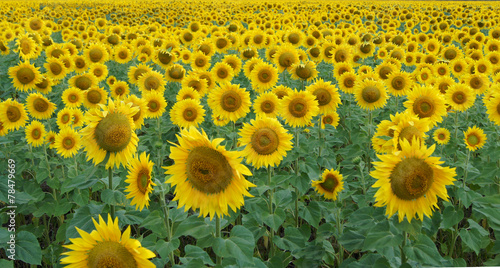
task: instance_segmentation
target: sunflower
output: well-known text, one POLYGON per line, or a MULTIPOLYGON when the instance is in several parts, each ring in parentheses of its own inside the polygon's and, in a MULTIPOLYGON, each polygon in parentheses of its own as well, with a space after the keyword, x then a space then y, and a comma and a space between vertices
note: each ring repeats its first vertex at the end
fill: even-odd
POLYGON ((468 65, 464 58, 456 58, 450 62, 451 70, 451 71, 456 78, 458 78, 465 74, 467 71, 467 67, 468 65))
MULTIPOLYGON (((201 96, 199 92, 193 88, 191 87, 182 87, 179 91, 176 96, 176 101, 178 102, 187 99, 193 99, 200 100, 201 98, 201 96)), ((202 80, 200 81, 204 81, 206 80, 202 80)))
POLYGON ((450 132, 445 128, 440 128, 436 130, 435 129, 433 136, 434 141, 441 145, 444 145, 448 143, 450 139, 450 132))
POLYGON ((413 83, 413 81, 408 73, 401 71, 394 71, 389 74, 384 82, 385 82, 389 92, 390 93, 395 96, 402 96, 407 95, 410 90, 411 90, 413 83))
POLYGON ((262 62, 255 65, 251 73, 250 79, 252 83, 252 88, 254 88, 257 92, 262 93, 267 90, 275 86, 278 80, 278 72, 276 68, 270 64, 262 62))
POLYGON ((238 76, 242 68, 242 62, 240 58, 234 55, 226 55, 221 61, 229 65, 233 70, 234 76, 238 76))
POLYGON ((209 214, 211 219, 216 215, 221 218, 224 215, 228 215, 228 206, 234 211, 244 204, 244 196, 253 197, 248 192, 248 187, 255 187, 255 185, 245 179, 243 175, 250 176, 253 174, 241 162, 241 152, 235 151, 226 151, 224 147, 219 144, 224 140, 220 139, 209 140, 205 132, 200 133, 197 129, 193 128, 182 129, 178 137, 179 145, 170 148, 171 152, 169 157, 175 161, 175 164, 169 167, 164 167, 166 170, 165 174, 173 175, 165 181, 176 187, 174 201, 179 200, 178 207, 184 207, 186 211, 190 209, 200 209, 200 216, 205 216, 209 214))
POLYGON ((214 90, 209 93, 207 102, 210 107, 215 115, 220 116, 229 120, 235 122, 240 118, 245 117, 250 110, 251 101, 250 100, 250 94, 243 88, 238 85, 232 84, 225 84, 214 90))
POLYGON ((339 123, 339 119, 340 119, 338 114, 335 110, 334 112, 328 113, 321 116, 321 129, 325 129, 325 125, 331 125, 336 128, 337 127, 339 123))
POLYGON ((47 143, 48 144, 50 149, 54 149, 55 143, 55 139, 57 135, 58 134, 53 131, 49 131, 45 136, 45 143, 47 143))
POLYGON ((97 108, 99 104, 105 104, 108 97, 108 93, 102 88, 96 86, 88 89, 83 92, 84 98, 83 97, 83 102, 84 106, 88 108, 88 109, 97 108))
POLYGON ((482 94, 488 89, 490 82, 488 78, 489 77, 484 74, 480 73, 476 73, 474 74, 470 74, 466 76, 465 76, 464 80, 465 84, 469 86, 473 89, 474 93, 478 95, 482 94))
POLYGON ((150 91, 150 92, 143 95, 142 99, 143 99, 145 103, 147 108, 144 112, 144 116, 147 118, 157 118, 163 115, 167 106, 167 103, 163 95, 163 93, 156 91, 150 91))
POLYGON ((100 43, 92 43, 84 50, 83 54, 87 62, 91 63, 89 64, 96 63, 102 63, 106 62, 109 58, 109 54, 108 51, 104 45, 100 43))
POLYGON ((212 67, 211 72, 216 82, 220 83, 218 84, 230 83, 234 75, 233 69, 227 64, 222 62, 218 62, 212 67))
POLYGON ((288 96, 293 90, 290 88, 283 85, 279 85, 271 90, 280 100, 284 98, 282 97, 288 96))
POLYGON ((131 94, 126 97, 123 101, 127 104, 128 103, 132 103, 132 107, 134 108, 138 108, 137 112, 132 116, 135 126, 136 129, 140 129, 144 123, 145 113, 147 112, 145 112, 148 108, 145 103, 144 99, 140 98, 133 94, 131 94))
POLYGON ((446 103, 451 106, 454 110, 463 112, 473 106, 476 98, 476 95, 472 89, 468 85, 456 83, 449 87, 446 92, 445 97, 446 103))
POLYGON ((0 137, 7 135, 9 131, 8 130, 4 125, 2 121, 0 119, 0 137))
POLYGON ((185 76, 186 70, 179 64, 173 64, 166 68, 166 74, 165 76, 168 81, 175 82, 181 82, 185 76))
POLYGON ((413 137, 417 137, 420 140, 424 140, 428 137, 424 134, 429 131, 432 125, 428 118, 420 119, 418 116, 410 114, 406 111, 397 117, 397 123, 389 128, 392 132, 392 151, 397 151, 401 150, 401 144, 402 140, 406 140, 410 142, 413 140, 413 137))
POLYGON ((358 76, 353 72, 344 72, 338 79, 338 85, 340 90, 341 90, 345 93, 352 94, 354 93, 356 84, 357 84, 357 80, 359 80, 358 76))
POLYGON ((46 97, 39 93, 31 93, 26 99, 26 106, 28 111, 31 116, 37 119, 49 119, 56 108, 55 104, 49 101, 46 97))
POLYGON ((4 127, 7 131, 12 130, 16 130, 25 125, 28 118, 23 104, 16 101, 12 99, 8 99, 0 103, 0 122, 2 122, 4 127))
POLYGON ((365 81, 357 83, 355 86, 354 92, 355 98, 358 104, 361 108, 366 109, 372 110, 383 107, 386 103, 388 98, 384 82, 381 80, 376 80, 366 79, 365 81))
POLYGON ((108 213, 107 224, 99 214, 99 223, 92 219, 96 230, 93 230, 90 234, 76 227, 81 238, 70 238, 72 244, 63 246, 73 251, 61 253, 67 256, 61 259, 61 264, 69 264, 68 267, 125 267, 152 268, 156 266, 148 259, 156 256, 153 252, 141 246, 140 241, 130 238, 130 226, 121 234, 117 217, 114 221, 108 213))
POLYGON ((138 108, 132 106, 132 103, 116 102, 109 98, 107 105, 99 105, 100 109, 93 109, 87 112, 87 126, 81 132, 84 148, 87 154, 87 162, 91 159, 95 165, 100 163, 110 154, 105 168, 110 168, 114 166, 118 167, 127 164, 135 153, 137 148, 138 138, 134 130, 135 126, 132 116, 137 113, 138 108))
POLYGON ((114 47, 113 52, 114 58, 113 56, 114 61, 119 62, 117 63, 123 64, 128 63, 133 58, 133 54, 130 50, 126 45, 119 45, 114 47))
POLYGON ((170 116, 172 123, 182 128, 188 128, 192 126, 194 127, 198 127, 198 125, 204 121, 205 111, 200 103, 199 99, 187 99, 176 102, 170 111, 170 116))
POLYGON ((162 74, 156 71, 150 71, 143 73, 139 78, 137 82, 140 91, 144 94, 154 91, 159 92, 163 94, 165 90, 166 81, 164 79, 162 74))
POLYGON ((125 197, 129 199, 132 198, 131 204, 136 206, 135 210, 139 209, 141 212, 144 207, 148 208, 149 204, 149 195, 153 190, 152 186, 157 186, 152 180, 151 175, 154 163, 149 160, 149 156, 144 152, 137 158, 134 157, 127 165, 128 171, 127 179, 125 181, 128 185, 125 191, 130 193, 125 197))
POLYGON ((94 63, 90 65, 89 69, 89 73, 93 74, 96 78, 98 82, 105 80, 108 75, 109 72, 107 67, 105 64, 101 63, 94 63))
POLYGON ((30 124, 25 127, 25 134, 26 140, 30 145, 34 147, 38 147, 42 145, 44 141, 44 137, 46 133, 46 131, 44 125, 38 121, 34 120, 30 122, 30 124))
POLYGON ((57 120, 56 122, 59 128, 69 127, 72 123, 73 113, 73 108, 62 108, 57 114, 57 120))
POLYGON ((89 67, 89 65, 87 61, 83 55, 74 55, 72 58, 74 65, 74 69, 77 73, 81 73, 87 71, 89 67))
POLYGON ((191 62, 191 66, 193 70, 203 71, 208 69, 209 68, 211 64, 210 61, 210 57, 206 56, 203 52, 199 51, 192 53, 191 62))
POLYGON ((278 47, 273 59, 274 63, 278 68, 278 72, 282 72, 296 63, 299 62, 299 56, 297 51, 295 47, 288 43, 286 43, 278 47))
POLYGON ((280 102, 280 114, 285 120, 287 124, 293 127, 303 127, 309 124, 314 116, 318 115, 319 111, 319 107, 315 95, 308 91, 298 91, 294 90, 287 96, 283 97, 280 102))
POLYGON ((110 88, 111 96, 115 99, 123 99, 130 93, 129 84, 124 81, 116 81, 116 82, 111 85, 110 84, 110 88))
POLYGON ((186 76, 182 79, 181 86, 182 84, 182 89, 190 89, 195 91, 198 93, 198 97, 204 96, 207 92, 207 81, 208 80, 199 78, 196 74, 191 74, 187 76, 186 76))
POLYGON ((54 143, 53 147, 57 150, 57 153, 65 158, 73 157, 77 153, 81 146, 81 137, 77 131, 70 127, 63 127, 60 131, 55 137, 54 143))
POLYGON ((496 95, 492 95, 494 96, 489 100, 485 102, 486 110, 487 108, 486 112, 488 115, 490 120, 496 124, 496 125, 500 125, 500 94, 497 93, 496 95))
POLYGON ((445 101, 444 97, 437 92, 440 92, 433 87, 427 86, 416 86, 408 95, 408 100, 404 102, 404 105, 408 111, 412 114, 419 116, 419 118, 428 118, 432 121, 434 125, 442 121, 442 117, 447 115, 445 101))
POLYGON ((64 64, 61 59, 55 58, 47 58, 47 63, 43 64, 46 70, 46 75, 54 80, 59 80, 63 79, 66 75, 67 74, 67 70, 64 64))
POLYGON ((325 82, 323 79, 319 79, 311 85, 306 88, 306 90, 315 96, 319 106, 319 113, 324 114, 330 113, 335 111, 338 107, 341 102, 339 94, 336 87, 329 82, 325 82))
POLYGON ((72 87, 65 90, 62 95, 62 100, 66 107, 72 108, 76 108, 81 106, 83 102, 84 96, 84 94, 80 89, 72 87))
POLYGON ((343 183, 343 177, 338 171, 333 169, 329 170, 325 169, 322 175, 322 179, 317 181, 312 181, 312 187, 314 187, 316 192, 323 195, 326 199, 337 200, 339 192, 343 190, 344 181, 343 183))
POLYGON ((289 71, 291 74, 291 78, 296 80, 309 81, 316 79, 318 75, 318 71, 316 69, 316 64, 312 61, 308 61, 308 62, 304 64, 298 62, 293 64, 290 69, 289 71))
POLYGON ((164 69, 166 69, 170 67, 173 63, 177 61, 176 55, 175 54, 163 49, 157 49, 154 51, 153 58, 153 62, 154 62, 158 65, 164 69))
POLYGON ((27 91, 31 90, 35 88, 35 84, 41 82, 42 76, 38 68, 28 62, 20 62, 16 67, 10 67, 8 72, 11 79, 13 79, 13 84, 15 88, 21 91, 27 91))
POLYGON ((471 151, 474 151, 483 147, 486 142, 487 138, 482 129, 478 128, 474 125, 471 129, 470 126, 465 133, 464 131, 464 139, 466 147, 471 151))
POLYGON ((278 110, 279 100, 276 94, 272 92, 266 92, 258 95, 256 99, 254 100, 253 107, 254 111, 257 116, 263 116, 275 118, 278 114, 278 110))
POLYGON ((386 211, 386 215, 390 217, 398 212, 399 223, 406 217, 410 223, 413 217, 419 220, 423 220, 424 215, 431 217, 433 210, 438 207, 437 202, 439 197, 447 201, 448 197, 446 186, 452 185, 456 175, 455 168, 441 167, 442 161, 437 157, 429 157, 435 149, 435 144, 428 148, 421 142, 414 137, 412 141, 402 140, 401 146, 402 150, 397 154, 377 155, 381 162, 374 162, 375 169, 369 174, 377 180, 372 187, 379 188, 375 194, 376 202, 374 206, 379 207, 387 206, 386 211))
POLYGON ((78 88, 82 90, 87 90, 92 87, 96 87, 98 85, 98 81, 96 77, 92 74, 88 73, 84 73, 82 74, 76 75, 72 77, 68 80, 68 85, 69 83, 70 87, 74 87, 78 88))
POLYGON ((17 37, 16 44, 19 55, 23 60, 27 60, 34 59, 38 57, 40 53, 38 49, 37 50, 37 45, 35 41, 29 35, 25 34, 22 34, 17 37))

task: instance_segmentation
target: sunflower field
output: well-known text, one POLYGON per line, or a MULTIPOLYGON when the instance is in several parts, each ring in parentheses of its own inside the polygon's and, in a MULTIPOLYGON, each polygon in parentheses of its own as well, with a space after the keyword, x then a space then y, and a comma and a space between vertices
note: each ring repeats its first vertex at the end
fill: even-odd
POLYGON ((496 2, 380 2, 268 0, 184 1, 13 0, 0 2, 0 267, 345 267, 500 266, 500 156, 500 5, 496 2))

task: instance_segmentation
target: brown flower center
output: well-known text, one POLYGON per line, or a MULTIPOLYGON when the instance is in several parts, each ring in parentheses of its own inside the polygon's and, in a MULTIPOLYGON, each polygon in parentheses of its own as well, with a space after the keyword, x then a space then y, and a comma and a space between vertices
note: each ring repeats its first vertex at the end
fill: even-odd
POLYGON ((296 33, 291 33, 288 37, 288 41, 292 44, 297 44, 300 40, 300 35, 296 33))
POLYGON ((21 117, 21 112, 18 107, 13 106, 9 106, 7 109, 7 117, 10 122, 17 122, 21 117))
POLYGON ((192 122, 193 121, 197 118, 197 110, 195 108, 189 107, 183 111, 183 116, 184 120, 192 122))
POLYGON ((393 78, 391 82, 392 87, 396 90, 401 90, 405 88, 406 83, 404 78, 400 76, 397 76, 393 78))
POLYGON ((238 110, 241 106, 242 105, 242 101, 240 95, 236 92, 232 91, 228 91, 224 93, 223 93, 221 97, 221 105, 224 110, 230 112, 234 112, 238 110))
POLYGON ((186 173, 188 179, 193 186, 195 188, 203 193, 210 194, 215 194, 225 190, 232 180, 233 174, 231 166, 223 154, 216 150, 205 146, 200 146, 192 149, 189 153, 186 163, 186 173))
POLYGON ((298 77, 304 80, 305 80, 309 79, 312 75, 312 71, 310 67, 306 65, 299 65, 296 69, 296 71, 295 72, 298 77))
POLYGON ((126 148, 131 140, 132 134, 132 129, 130 125, 129 120, 125 115, 115 112, 114 113, 110 113, 99 122, 95 128, 94 137, 98 144, 100 148, 106 151, 111 152, 119 152, 126 148))
POLYGON ((216 41, 216 47, 220 49, 221 49, 225 48, 228 44, 227 40, 223 38, 218 38, 216 41))
POLYGON ((268 100, 261 102, 261 106, 260 106, 262 111, 267 114, 272 113, 275 109, 275 105, 272 101, 268 100))
POLYGON ((199 91, 201 90, 202 86, 201 82, 196 80, 191 80, 190 82, 189 80, 188 87, 190 87, 194 89, 194 90, 199 91))
POLYGON ((91 61, 95 63, 100 61, 104 56, 104 53, 100 50, 102 49, 96 48, 94 48, 89 51, 89 57, 91 61))
POLYGON ((31 20, 29 26, 32 30, 37 31, 41 29, 43 24, 43 23, 40 19, 36 18, 31 20))
POLYGON ((443 133, 439 133, 441 134, 438 134, 438 139, 441 140, 445 140, 446 138, 446 137, 443 133))
POLYGON ((448 60, 452 60, 456 58, 457 56, 457 52, 453 49, 450 49, 446 50, 444 54, 444 58, 448 60))
POLYGON ((217 75, 220 79, 224 79, 228 77, 229 75, 228 69, 227 71, 225 68, 219 68, 217 71, 217 75))
POLYGON ((423 118, 432 116, 434 114, 435 108, 434 103, 431 98, 430 98, 426 96, 422 96, 420 97, 419 97, 414 101, 413 108, 414 113, 420 117, 418 118, 423 118))
POLYGON ((483 80, 478 77, 473 77, 470 81, 470 83, 469 83, 472 88, 478 90, 476 89, 480 89, 483 85, 483 80))
POLYGON ((316 96, 316 100, 318 101, 319 106, 324 106, 329 104, 332 98, 331 94, 330 93, 327 89, 321 88, 317 88, 312 94, 316 96))
POLYGON ((384 80, 388 78, 388 73, 389 75, 392 71, 392 68, 388 66, 383 66, 383 67, 379 69, 379 75, 383 80, 384 78, 384 80))
POLYGON ((32 69, 27 67, 22 67, 24 68, 21 68, 17 71, 16 76, 20 83, 24 85, 28 84, 34 80, 36 76, 32 69))
POLYGON ((155 100, 150 100, 147 105, 148 106, 148 110, 153 113, 159 111, 161 107, 159 103, 155 100))
POLYGON ((74 147, 76 143, 76 141, 71 137, 64 137, 62 143, 63 147, 67 150, 71 150, 70 149, 74 148, 74 147))
POLYGON ((331 124, 329 125, 333 124, 334 121, 332 116, 328 115, 326 117, 325 115, 322 119, 323 124, 331 124))
POLYGON ((405 158, 395 166, 390 176, 391 188, 395 195, 399 198, 405 200, 412 200, 424 196, 431 187, 433 182, 433 169, 423 159, 411 158, 405 158))
POLYGON ((348 52, 344 50, 340 49, 341 50, 336 51, 335 56, 334 58, 336 62, 343 62, 347 60, 348 56, 348 52))
POLYGON ((291 115, 297 118, 299 118, 303 117, 307 114, 308 108, 307 103, 304 99, 296 98, 292 100, 288 106, 289 111, 291 115))
POLYGON ((95 104, 100 103, 102 99, 102 94, 98 90, 92 89, 87 92, 87 99, 90 103, 95 104))
POLYGON ((104 267, 121 268, 136 268, 137 266, 136 262, 133 255, 128 251, 128 249, 119 242, 113 241, 103 241, 98 243, 89 251, 87 259, 89 268, 100 268, 104 267))
POLYGON ((316 47, 312 48, 310 50, 310 55, 314 57, 315 58, 319 57, 320 55, 320 49, 316 47))
POLYGON ((270 70, 266 69, 261 69, 258 74, 258 80, 263 83, 267 83, 271 81, 273 77, 273 75, 270 70))
POLYGON ((293 53, 289 52, 283 52, 279 57, 278 61, 280 65, 281 66, 286 68, 290 67, 294 62, 295 64, 295 58, 293 53))
POLYGON ((172 62, 173 56, 173 55, 167 52, 163 52, 162 51, 158 52, 158 59, 162 64, 167 65, 172 62))
POLYGON ((144 81, 144 85, 145 89, 149 91, 153 90, 157 90, 160 86, 160 82, 158 78, 153 76, 148 76, 144 81))
POLYGON ((458 91, 456 92, 454 92, 452 96, 452 101, 457 104, 462 104, 466 102, 467 98, 466 94, 464 92, 458 91))
POLYGON ((49 67, 51 71, 54 75, 59 75, 63 70, 62 66, 60 64, 56 62, 52 62, 49 66, 49 67))
POLYGON ((325 181, 321 183, 320 184, 320 185, 325 191, 329 192, 333 192, 339 184, 338 180, 334 174, 328 173, 325 177, 325 181))
POLYGON ((149 184, 150 184, 150 179, 149 170, 145 169, 143 169, 138 173, 137 178, 137 185, 140 192, 144 194, 147 192, 149 184))
POLYGON ((33 106, 36 111, 42 113, 48 110, 49 106, 49 103, 43 99, 42 98, 38 98, 33 101, 33 106))
POLYGON ((473 134, 469 134, 467 138, 467 143, 471 146, 475 146, 479 144, 480 143, 480 139, 477 135, 473 134))
POLYGON ((75 79, 75 86, 80 89, 82 90, 86 90, 90 88, 92 85, 92 81, 89 77, 85 76, 80 76, 75 79))
POLYGON ((251 141, 251 145, 254 150, 260 155, 266 155, 273 154, 277 149, 279 145, 279 138, 276 132, 269 128, 264 127, 256 130, 252 136, 251 141))
POLYGON ((376 102, 381 98, 381 94, 380 89, 379 89, 375 86, 368 86, 362 89, 362 97, 364 101, 368 103, 372 103, 376 102))

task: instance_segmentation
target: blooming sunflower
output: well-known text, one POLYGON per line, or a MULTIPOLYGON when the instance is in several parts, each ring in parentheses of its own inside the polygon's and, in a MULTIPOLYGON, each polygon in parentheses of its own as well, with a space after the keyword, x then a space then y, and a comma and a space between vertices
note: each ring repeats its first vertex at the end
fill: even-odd
POLYGON ((211 71, 216 82, 220 83, 218 84, 230 83, 234 75, 234 72, 232 68, 227 64, 222 62, 218 62, 212 67, 211 71))
POLYGON ((356 82, 358 80, 358 76, 353 72, 345 72, 339 77, 338 82, 339 89, 346 93, 350 93, 350 94, 354 93, 356 82))
POLYGON ((57 133, 54 132, 54 131, 50 131, 46 134, 45 139, 45 143, 47 143, 48 144, 50 149, 54 149, 55 147, 55 140, 57 133))
POLYGON ((128 185, 125 191, 130 193, 126 196, 128 199, 132 198, 131 205, 136 205, 136 211, 138 208, 141 212, 144 207, 148 208, 149 204, 149 195, 153 190, 152 186, 156 186, 156 184, 152 181, 151 177, 151 173, 153 168, 154 163, 149 160, 149 156, 144 152, 137 158, 133 158, 127 165, 128 169, 128 173, 127 178, 125 181, 128 185))
POLYGON ((187 99, 176 102, 170 111, 170 116, 172 123, 182 128, 188 128, 192 126, 194 127, 198 127, 198 125, 204 121, 205 111, 200 103, 199 99, 187 99))
POLYGON ((214 114, 230 120, 231 121, 236 122, 240 118, 244 117, 250 110, 251 101, 250 100, 250 94, 244 88, 240 88, 238 84, 225 84, 209 93, 207 102, 214 114))
POLYGON ((424 118, 420 119, 418 116, 410 114, 406 111, 397 117, 397 123, 393 126, 389 127, 390 130, 393 130, 392 135, 393 150, 397 151, 401 150, 401 144, 402 140, 406 140, 410 142, 413 140, 413 137, 417 137, 420 140, 424 140, 428 137, 424 134, 429 131, 432 125, 432 124, 428 118, 424 118))
POLYGON ((35 88, 35 84, 41 82, 42 76, 38 68, 28 62, 21 62, 16 66, 10 67, 8 72, 11 79, 13 79, 13 86, 17 89, 21 91, 27 91, 31 90, 35 88))
POLYGON ((81 137, 77 131, 70 127, 63 127, 60 131, 55 137, 54 143, 53 147, 57 150, 57 153, 65 158, 73 157, 78 151, 81 147, 82 143, 81 142, 81 137))
POLYGON ((46 97, 39 93, 31 93, 26 99, 26 106, 28 111, 31 116, 37 119, 49 119, 56 108, 55 104, 49 101, 46 97))
POLYGON ((336 128, 337 127, 339 123, 339 119, 340 119, 338 114, 335 110, 334 112, 328 113, 321 116, 321 129, 325 129, 325 125, 331 125, 336 128))
POLYGON ((448 143, 450 139, 450 131, 445 128, 440 128, 436 130, 435 129, 433 136, 434 141, 441 145, 444 145, 448 143))
POLYGON ((45 127, 44 126, 41 122, 34 120, 25 128, 25 136, 28 143, 34 147, 38 147, 42 145, 44 141, 44 137, 46 133, 45 127))
POLYGON ((100 104, 105 104, 108 96, 108 93, 102 88, 95 86, 94 86, 83 92, 84 97, 83 100, 83 105, 89 109, 98 108, 99 103, 100 104))
POLYGON ((100 109, 93 109, 87 112, 87 126, 81 132, 84 148, 87 154, 87 161, 91 159, 95 165, 101 163, 106 157, 108 153, 110 155, 106 164, 106 168, 123 165, 129 162, 133 155, 136 151, 138 142, 138 138, 134 130, 135 128, 134 122, 132 117, 137 113, 138 108, 132 107, 132 103, 116 102, 109 98, 107 105, 99 105, 100 109))
POLYGON ((127 74, 128 80, 130 83, 137 84, 141 76, 145 74, 146 73, 151 72, 154 70, 152 68, 147 65, 143 64, 140 64, 136 66, 131 66, 127 74))
POLYGON ((435 149, 435 144, 428 148, 421 142, 417 138, 413 138, 412 142, 405 140, 402 141, 401 146, 402 150, 397 154, 377 155, 381 162, 374 162, 375 169, 369 174, 377 180, 372 187, 379 188, 375 194, 376 202, 374 206, 379 207, 387 206, 386 211, 386 215, 390 217, 398 212, 399 223, 406 217, 410 223, 413 218, 423 220, 424 215, 430 217, 434 209, 439 207, 437 206, 438 196, 447 201, 448 197, 446 186, 452 185, 456 175, 455 168, 443 167, 439 165, 445 162, 440 161, 439 157, 429 157, 435 149))
POLYGON ((156 256, 153 252, 141 246, 140 241, 130 238, 130 225, 122 234, 118 224, 118 217, 114 221, 108 213, 108 219, 106 224, 103 219, 99 214, 99 223, 92 219, 96 230, 93 230, 90 234, 76 227, 75 227, 82 238, 70 238, 72 244, 63 246, 73 251, 61 253, 67 256, 61 259, 61 264, 69 264, 68 267, 125 267, 148 268, 153 268, 156 266, 148 259, 156 256))
POLYGON ((464 139, 466 146, 470 151, 474 151, 481 148, 485 145, 487 139, 486 134, 484 134, 483 130, 475 126, 474 125, 471 129, 470 126, 466 132, 464 132, 464 139))
POLYGON ((54 80, 60 80, 64 78, 66 76, 67 72, 66 68, 64 64, 61 59, 55 58, 47 58, 47 62, 44 65, 44 66, 46 70, 46 75, 50 77, 54 80))
POLYGON ((432 121, 434 125, 442 121, 442 117, 447 114, 444 97, 438 93, 439 91, 433 87, 427 86, 416 86, 408 95, 408 100, 404 104, 404 105, 410 113, 419 116, 420 118, 424 118, 428 117, 432 121))
POLYGON ((358 104, 361 108, 366 109, 372 110, 383 107, 386 103, 388 98, 384 82, 381 80, 375 80, 367 79, 362 82, 358 82, 355 86, 354 92, 355 98, 358 104))
POLYGON ((100 43, 92 43, 85 49, 83 54, 87 62, 91 63, 102 63, 106 62, 109 58, 109 54, 108 51, 104 45, 100 43))
POLYGON ((248 191, 248 187, 255 187, 255 185, 245 179, 243 175, 250 176, 253 174, 241 162, 241 152, 235 151, 226 151, 224 147, 219 144, 224 140, 220 139, 209 140, 205 132, 200 133, 197 129, 193 128, 182 129, 178 138, 179 144, 171 148, 170 158, 174 160, 175 164, 169 167, 162 167, 166 169, 165 174, 173 175, 165 181, 175 187, 175 200, 179 200, 178 207, 184 206, 185 210, 192 209, 200 209, 200 216, 205 216, 209 214, 211 219, 216 215, 221 218, 224 215, 228 215, 228 206, 234 211, 244 204, 244 196, 252 197, 248 191))
POLYGON ((16 130, 25 125, 28 118, 23 104, 16 101, 12 99, 8 99, 1 103, 0 104, 0 122, 2 122, 4 127, 7 131, 12 130, 16 130))
POLYGON ((108 69, 106 65, 102 63, 94 63, 90 65, 89 69, 89 73, 93 74, 96 78, 98 82, 105 80, 109 73, 108 69))
POLYGON ((286 43, 278 47, 273 59, 274 62, 277 67, 279 72, 282 72, 288 68, 289 68, 295 63, 299 62, 299 56, 297 51, 295 47, 288 43, 286 43))
POLYGON ((473 106, 476 98, 475 92, 466 84, 456 83, 449 87, 446 92, 445 97, 446 103, 451 106, 454 110, 463 112, 473 106))
POLYGON ((85 74, 76 75, 72 77, 68 80, 68 85, 69 83, 70 87, 74 87, 78 88, 82 90, 87 90, 92 87, 97 87, 98 83, 97 79, 93 74, 87 73, 83 73, 85 74))
POLYGON ((181 64, 173 64, 166 68, 166 74, 165 76, 168 81, 175 82, 181 82, 182 80, 185 76, 186 71, 181 64))
POLYGON ((250 124, 244 123, 242 128, 239 133, 240 136, 239 141, 240 145, 245 147, 242 152, 242 154, 245 158, 247 163, 249 163, 256 168, 275 166, 279 165, 279 164, 286 155, 288 151, 292 149, 292 141, 293 136, 286 131, 277 119, 268 117, 261 117, 255 120, 251 119, 250 124))
POLYGON ((199 51, 192 53, 191 62, 191 67, 195 70, 203 71, 208 69, 209 68, 211 64, 210 61, 210 57, 206 56, 203 52, 199 51))
POLYGON ((147 108, 144 112, 145 112, 145 117, 148 118, 156 118, 160 117, 164 113, 167 106, 167 103, 163 95, 164 94, 157 91, 150 91, 150 92, 146 94, 141 98, 143 99, 145 103, 147 108))
POLYGON ((490 82, 488 78, 489 77, 484 74, 480 73, 475 73, 477 74, 470 74, 466 76, 465 76, 464 80, 465 84, 469 85, 477 95, 482 94, 488 89, 490 82))
POLYGON ((337 88, 328 81, 324 81, 323 79, 319 79, 311 85, 306 88, 306 90, 315 96, 319 106, 319 111, 321 114, 325 114, 333 112, 336 110, 341 102, 339 94, 337 88))
POLYGON ((318 74, 318 72, 316 69, 316 65, 313 61, 309 61, 305 63, 305 64, 297 62, 292 65, 289 72, 291 73, 291 78, 297 80, 310 81, 317 78, 318 74))
POLYGON ((129 62, 133 58, 133 54, 130 50, 126 45, 117 45, 119 46, 115 46, 113 51, 114 57, 113 57, 115 61, 121 64, 124 64, 129 62))
POLYGON ((166 81, 164 79, 162 74, 158 72, 154 71, 150 71, 143 73, 140 77, 137 82, 139 89, 142 93, 143 94, 153 91, 157 91, 163 94, 165 90, 166 81))
POLYGON ((76 108, 80 106, 83 102, 84 96, 84 94, 80 89, 72 87, 65 90, 62 95, 62 100, 66 107, 71 108, 76 108))
POLYGON ((287 96, 283 97, 280 102, 280 114, 285 120, 287 124, 293 127, 303 127, 307 125, 311 122, 311 119, 319 113, 319 107, 316 98, 313 94, 308 91, 298 91, 294 90, 287 96))
POLYGON ((195 99, 200 100, 201 98, 200 94, 198 91, 191 87, 184 87, 180 89, 176 96, 176 101, 181 101, 187 99, 195 99))
POLYGON ((322 179, 317 181, 312 181, 312 185, 317 193, 324 195, 325 198, 333 200, 337 200, 338 193, 343 190, 343 177, 338 171, 333 169, 329 170, 325 169, 322 175, 322 179))
POLYGON ((267 93, 262 93, 258 95, 258 97, 254 100, 253 107, 254 111, 257 116, 264 116, 276 118, 278 114, 278 110, 279 100, 276 94, 272 92, 265 92, 267 93))
POLYGON ((110 85, 111 96, 116 99, 123 99, 130 93, 129 84, 124 81, 117 81, 110 85))
POLYGON ((257 92, 262 93, 267 90, 275 86, 278 80, 278 72, 276 68, 270 64, 263 62, 255 64, 251 73, 250 79, 252 84, 252 88, 254 88, 257 92))
POLYGON ((487 109, 486 113, 488 114, 490 120, 496 124, 496 125, 500 125, 500 94, 496 94, 488 101, 484 102, 487 109))
POLYGON ((413 81, 408 73, 401 71, 395 71, 387 75, 387 79, 383 81, 385 82, 389 92, 390 93, 395 96, 402 96, 407 95, 409 91, 410 91, 413 84, 413 81))
POLYGON ((181 83, 182 85, 182 89, 180 90, 184 90, 191 89, 197 92, 198 96, 198 98, 205 95, 207 92, 207 87, 208 87, 206 79, 202 79, 195 75, 190 74, 190 75, 184 77, 181 83))

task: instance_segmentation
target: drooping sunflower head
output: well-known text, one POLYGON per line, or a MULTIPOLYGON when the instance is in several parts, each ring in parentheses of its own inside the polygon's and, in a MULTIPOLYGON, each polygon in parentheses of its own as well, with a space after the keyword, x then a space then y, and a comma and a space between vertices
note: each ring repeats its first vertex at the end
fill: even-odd
POLYGON ((181 82, 184 77, 186 72, 183 66, 178 64, 173 64, 166 69, 166 76, 165 76, 168 81, 175 82, 181 82))
POLYGON ((475 126, 471 127, 473 128, 469 127, 465 133, 464 131, 464 138, 465 144, 468 149, 472 151, 474 151, 481 148, 485 145, 487 139, 486 135, 483 130, 475 126))
POLYGON ((165 181, 175 187, 175 196, 174 200, 179 200, 178 207, 184 207, 186 211, 191 208, 194 209, 200 209, 200 216, 210 215, 211 219, 215 216, 221 217, 228 214, 228 206, 234 211, 243 205, 244 201, 244 196, 251 196, 248 192, 248 188, 256 186, 246 180, 243 175, 251 175, 251 172, 245 166, 241 164, 241 152, 226 151, 220 144, 223 139, 209 140, 205 132, 200 133, 197 129, 193 128, 181 130, 180 136, 178 136, 179 144, 171 148, 171 152, 170 156, 175 162, 175 164, 166 168, 166 174, 172 175, 165 181))
POLYGON ((358 104, 361 108, 366 109, 372 110, 383 107, 386 103, 388 98, 385 85, 381 80, 374 80, 368 79, 364 81, 356 83, 354 92, 355 98, 358 104))
POLYGON ((321 180, 316 181, 312 181, 312 185, 317 193, 324 195, 325 199, 337 200, 338 194, 344 187, 343 177, 338 171, 333 169, 329 170, 325 169, 322 175, 321 180))

